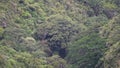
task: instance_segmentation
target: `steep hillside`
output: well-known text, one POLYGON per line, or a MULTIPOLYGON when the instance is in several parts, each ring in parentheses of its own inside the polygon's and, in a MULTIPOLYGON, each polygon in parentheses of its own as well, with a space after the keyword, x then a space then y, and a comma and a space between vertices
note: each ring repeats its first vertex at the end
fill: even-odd
POLYGON ((120 1, 118 0, 113 0, 115 1, 109 0, 0 0, 0 68, 119 68, 120 66, 119 49, 120 51, 120 31, 119 33, 120 27, 120 7, 120 1))

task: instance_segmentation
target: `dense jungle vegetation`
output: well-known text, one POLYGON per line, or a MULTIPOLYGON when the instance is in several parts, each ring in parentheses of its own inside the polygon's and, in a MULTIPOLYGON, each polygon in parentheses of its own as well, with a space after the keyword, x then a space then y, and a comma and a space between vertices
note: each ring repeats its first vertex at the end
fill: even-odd
POLYGON ((120 0, 0 0, 0 68, 120 68, 120 0))

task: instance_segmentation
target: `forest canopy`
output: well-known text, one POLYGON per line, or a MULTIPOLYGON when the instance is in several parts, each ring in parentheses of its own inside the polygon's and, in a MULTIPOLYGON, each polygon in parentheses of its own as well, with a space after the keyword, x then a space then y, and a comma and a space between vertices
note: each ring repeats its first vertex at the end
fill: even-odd
POLYGON ((0 68, 120 68, 120 19, 120 0, 0 0, 0 68))

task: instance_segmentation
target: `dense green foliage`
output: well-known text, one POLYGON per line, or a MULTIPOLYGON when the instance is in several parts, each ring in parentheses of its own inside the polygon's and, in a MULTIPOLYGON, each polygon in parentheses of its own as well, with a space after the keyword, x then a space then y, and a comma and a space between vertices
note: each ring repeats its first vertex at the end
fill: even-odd
POLYGON ((118 0, 0 0, 0 68, 119 68, 120 66, 120 33, 120 1, 118 0))
POLYGON ((71 68, 91 68, 95 67, 95 66, 100 58, 103 54, 105 50, 105 43, 104 39, 100 38, 97 34, 93 33, 91 33, 87 35, 82 37, 82 38, 78 40, 72 44, 71 45, 69 48, 69 51, 67 59, 69 63, 71 63, 75 65, 71 68), (76 53, 73 53, 74 52, 76 53))

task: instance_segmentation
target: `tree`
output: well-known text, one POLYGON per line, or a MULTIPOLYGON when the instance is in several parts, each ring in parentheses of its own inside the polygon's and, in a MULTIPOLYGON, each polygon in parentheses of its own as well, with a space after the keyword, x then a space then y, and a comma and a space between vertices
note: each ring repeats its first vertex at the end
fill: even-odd
POLYGON ((99 59, 103 56, 105 48, 105 40, 99 37, 99 35, 95 33, 91 33, 87 34, 87 35, 82 37, 76 41, 72 44, 70 46, 68 49, 68 54, 66 58, 69 63, 73 65, 73 68, 75 67, 80 68, 94 68, 97 63, 98 63, 99 59))
POLYGON ((59 52, 63 47, 63 49, 67 47, 68 42, 73 41, 71 40, 75 38, 73 37, 79 33, 79 27, 77 27, 77 24, 72 23, 70 20, 65 17, 61 16, 57 17, 59 16, 51 16, 48 20, 50 21, 47 23, 44 23, 38 26, 38 27, 36 31, 33 36, 36 40, 45 41, 46 41, 51 50, 52 52, 53 50, 53 54, 55 51, 59 52), (51 22, 53 23, 48 23, 51 22))

